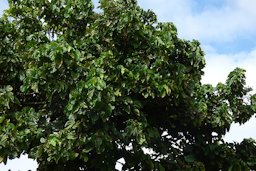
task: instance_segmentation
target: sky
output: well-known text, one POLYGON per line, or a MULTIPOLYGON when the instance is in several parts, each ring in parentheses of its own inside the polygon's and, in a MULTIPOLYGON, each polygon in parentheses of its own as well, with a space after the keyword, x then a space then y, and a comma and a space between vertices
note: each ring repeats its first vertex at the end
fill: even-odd
MULTIPOLYGON (((200 41, 202 47, 205 52, 206 63, 205 74, 202 80, 203 83, 210 83, 215 85, 219 82, 225 82, 228 73, 237 67, 241 67, 247 70, 247 85, 255 89, 256 91, 256 77, 253 75, 256 74, 256 12, 255 8, 256 4, 256 0, 138 0, 139 5, 146 10, 149 9, 153 10, 157 15, 159 21, 168 22, 173 22, 177 27, 179 37, 189 40, 196 39, 200 41)), ((251 137, 256 139, 256 120, 254 116, 251 120, 244 125, 240 126, 237 124, 232 125, 230 132, 225 136, 225 140, 230 142, 235 141, 240 142, 243 138, 247 138, 251 137)), ((9 162, 7 166, 0 165, 0 171, 6 171, 10 168, 13 171, 33 169, 36 168, 36 162, 31 160, 25 159, 27 157, 23 155, 23 158, 19 160, 13 160, 9 162)), ((7 0, 0 0, 0 16, 2 11, 8 7, 7 0)))

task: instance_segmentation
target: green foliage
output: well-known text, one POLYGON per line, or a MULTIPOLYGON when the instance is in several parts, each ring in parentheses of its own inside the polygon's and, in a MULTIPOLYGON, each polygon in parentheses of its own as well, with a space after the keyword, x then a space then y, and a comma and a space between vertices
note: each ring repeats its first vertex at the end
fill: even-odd
POLYGON ((238 68, 231 72, 225 84, 221 82, 215 87, 201 83, 202 70, 205 65, 204 54, 198 41, 189 41, 178 38, 175 26, 171 23, 165 23, 157 22, 157 17, 151 10, 146 11, 140 8, 134 0, 100 0, 100 12, 95 12, 92 2, 88 0, 9 0, 10 9, 6 10, 0 21, 0 162, 6 162, 8 158, 15 158, 25 153, 39 162, 39 170, 115 170, 116 161, 122 158, 126 161, 122 170, 179 170, 183 171, 228 170, 232 171, 256 169, 256 151, 254 139, 244 140, 241 144, 224 142, 223 137, 233 123, 246 123, 255 112, 256 108, 256 95, 249 95, 251 89, 245 87, 245 70, 238 68), (145 152, 150 149, 151 153, 145 152))

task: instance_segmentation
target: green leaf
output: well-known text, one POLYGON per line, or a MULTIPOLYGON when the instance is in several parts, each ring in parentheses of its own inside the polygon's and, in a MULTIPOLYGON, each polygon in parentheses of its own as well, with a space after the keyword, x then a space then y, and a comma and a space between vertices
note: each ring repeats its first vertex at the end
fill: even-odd
POLYGON ((58 144, 58 139, 55 137, 50 137, 52 138, 48 139, 48 143, 54 147, 58 144))
POLYGON ((40 138, 40 142, 42 143, 46 143, 46 139, 44 138, 40 138))
POLYGON ((196 160, 195 159, 193 155, 188 155, 184 157, 186 162, 191 163, 192 163, 196 160))

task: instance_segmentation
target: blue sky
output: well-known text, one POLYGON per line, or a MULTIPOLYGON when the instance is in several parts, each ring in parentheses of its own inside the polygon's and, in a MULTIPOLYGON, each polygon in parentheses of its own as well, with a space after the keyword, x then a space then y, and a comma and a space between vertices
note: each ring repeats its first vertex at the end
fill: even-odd
MULTIPOLYGON (((224 82, 229 72, 236 67, 242 67, 247 70, 247 84, 256 90, 256 28, 256 12, 255 8, 256 4, 256 0, 137 0, 140 6, 145 9, 152 9, 157 14, 159 21, 172 22, 177 26, 179 37, 190 40, 195 39, 199 40, 206 54, 205 56, 207 64, 205 70, 205 75, 202 80, 203 83, 217 84, 219 81, 224 82)), ((256 139, 256 119, 252 118, 247 124, 240 126, 236 124, 232 126, 230 133, 227 134, 226 139, 228 141, 240 141, 244 138, 252 137, 256 139)), ((7 0, 0 0, 0 15, 4 8, 7 8, 7 0)), ((19 169, 14 167, 19 165, 12 160, 8 167, 17 170, 19 169)), ((0 170, 7 170, 7 166, 6 168, 0 166, 0 170)), ((27 168, 23 168, 24 170, 28 170, 27 168)), ((23 159, 23 162, 28 161, 23 159)))
POLYGON ((159 20, 164 21, 173 21, 178 28, 179 36, 189 39, 197 39, 205 46, 211 46, 217 53, 236 53, 242 51, 252 50, 256 45, 254 38, 256 35, 254 29, 256 25, 256 13, 253 7, 255 6, 256 2, 252 0, 196 0, 147 0, 140 0, 139 3, 142 7, 153 9, 158 15, 159 20))

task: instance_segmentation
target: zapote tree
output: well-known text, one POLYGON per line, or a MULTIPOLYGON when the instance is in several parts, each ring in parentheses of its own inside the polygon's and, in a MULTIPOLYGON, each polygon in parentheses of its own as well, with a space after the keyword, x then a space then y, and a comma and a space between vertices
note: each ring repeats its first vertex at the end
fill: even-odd
POLYGON ((214 171, 221 170, 244 170, 256 169, 256 145, 254 139, 246 139, 240 143, 227 143, 222 139, 232 123, 238 123, 243 124, 253 116, 256 110, 256 96, 250 93, 251 89, 245 86, 245 70, 238 68, 230 73, 225 83, 220 83, 216 86, 201 83, 202 70, 205 65, 204 54, 198 41, 189 41, 178 38, 175 26, 171 23, 157 22, 157 17, 151 10, 146 11, 139 7, 135 0, 100 0, 100 10, 94 10, 93 3, 89 0, 9 0, 9 7, 0 20, 0 161, 5 162, 9 159, 16 158, 23 154, 27 154, 38 162, 40 171, 49 170, 96 170, 113 171, 119 158, 125 159, 121 170, 157 170, 161 171, 178 170, 214 171))

